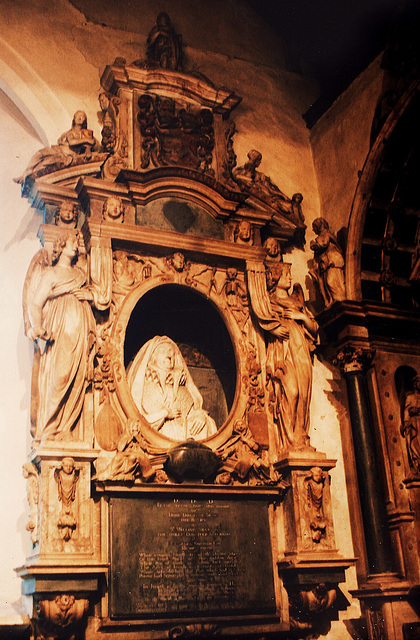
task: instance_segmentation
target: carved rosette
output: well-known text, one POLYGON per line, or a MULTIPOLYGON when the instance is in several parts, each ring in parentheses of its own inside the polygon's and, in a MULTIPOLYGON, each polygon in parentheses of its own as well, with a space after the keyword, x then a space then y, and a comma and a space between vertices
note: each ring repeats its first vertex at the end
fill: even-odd
POLYGON ((82 633, 89 604, 89 601, 85 599, 76 599, 74 595, 67 594, 58 595, 52 600, 41 600, 37 602, 36 609, 37 616, 34 623, 37 640, 73 640, 82 633))

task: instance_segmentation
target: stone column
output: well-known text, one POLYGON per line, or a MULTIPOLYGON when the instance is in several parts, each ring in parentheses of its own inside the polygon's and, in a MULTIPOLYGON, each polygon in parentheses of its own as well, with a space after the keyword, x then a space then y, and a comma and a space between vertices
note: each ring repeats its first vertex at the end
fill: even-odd
POLYGON ((351 347, 347 347, 338 353, 335 361, 343 370, 347 388, 351 423, 353 435, 356 465, 369 569, 372 574, 379 574, 392 572, 392 550, 383 488, 380 475, 373 423, 368 392, 366 384, 365 372, 369 365, 374 354, 372 350, 351 347))

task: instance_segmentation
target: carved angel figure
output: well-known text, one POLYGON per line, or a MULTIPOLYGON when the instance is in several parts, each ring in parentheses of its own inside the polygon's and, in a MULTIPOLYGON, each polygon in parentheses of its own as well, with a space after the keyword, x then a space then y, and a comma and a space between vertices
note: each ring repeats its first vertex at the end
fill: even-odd
POLYGON ((178 346, 169 338, 165 336, 156 336, 144 344, 128 369, 128 382, 134 399, 140 412, 148 421, 155 430, 167 437, 178 441, 190 438, 197 440, 202 440, 216 433, 217 429, 215 422, 202 408, 203 399, 193 380, 178 346))
POLYGON ((401 429, 401 433, 406 439, 410 466, 415 474, 420 474, 420 375, 416 375, 413 380, 414 389, 406 394, 404 406, 403 423, 401 429))
POLYGON ((73 164, 88 162, 92 159, 92 153, 99 150, 99 145, 95 139, 91 130, 87 129, 87 117, 84 111, 76 111, 73 118, 71 129, 61 135, 57 142, 57 144, 40 150, 32 157, 26 170, 20 177, 15 179, 16 182, 22 183, 28 175, 36 178, 56 170, 62 169, 73 164))
POLYGON ((345 299, 344 266, 344 259, 342 250, 335 236, 329 229, 329 224, 324 218, 320 217, 313 221, 312 227, 317 236, 315 240, 311 242, 310 247, 313 251, 315 260, 317 267, 315 274, 320 290, 326 306, 330 305, 336 301, 345 299))
POLYGON ((247 268, 249 288, 252 306, 261 327, 265 330, 267 345, 266 360, 267 382, 269 386, 274 419, 278 427, 280 449, 301 449, 308 445, 309 412, 312 389, 312 353, 318 329, 317 323, 305 305, 300 285, 294 285, 293 295, 288 295, 291 284, 291 265, 287 263, 272 263, 267 270, 267 283, 265 287, 264 273, 258 264, 250 264, 247 268))
POLYGON ((33 386, 32 395, 36 409, 34 437, 39 440, 58 439, 62 440, 71 439, 71 434, 81 415, 88 375, 88 368, 94 337, 95 324, 89 302, 93 297, 91 292, 86 286, 86 277, 83 271, 74 264, 78 254, 78 235, 71 231, 58 237, 54 245, 52 261, 53 266, 45 266, 45 252, 39 254, 38 259, 29 269, 24 291, 24 308, 26 335, 36 343, 35 350, 33 386))

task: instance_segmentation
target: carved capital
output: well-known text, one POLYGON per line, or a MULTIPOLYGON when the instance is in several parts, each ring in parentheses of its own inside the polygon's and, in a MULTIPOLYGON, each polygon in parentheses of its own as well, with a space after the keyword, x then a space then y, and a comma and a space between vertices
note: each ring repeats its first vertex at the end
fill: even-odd
POLYGON ((74 595, 68 594, 57 595, 53 600, 40 600, 37 604, 36 608, 37 616, 35 621, 36 633, 36 637, 42 640, 68 639, 80 636, 85 619, 85 615, 88 609, 89 601, 85 599, 75 599, 74 595))
POLYGON ((344 374, 352 372, 364 371, 368 369, 375 354, 375 350, 373 349, 349 346, 345 346, 341 351, 339 351, 333 361, 334 365, 338 366, 343 370, 344 374))

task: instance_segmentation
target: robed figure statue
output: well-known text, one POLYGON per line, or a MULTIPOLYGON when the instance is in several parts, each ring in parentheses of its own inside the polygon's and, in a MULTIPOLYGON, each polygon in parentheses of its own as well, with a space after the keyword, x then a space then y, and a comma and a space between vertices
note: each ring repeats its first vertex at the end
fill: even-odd
POLYGON ((309 413, 312 389, 312 354, 317 333, 318 325, 305 305, 300 285, 295 285, 291 296, 288 291, 291 287, 291 265, 281 262, 272 264, 265 269, 258 263, 249 263, 247 267, 248 285, 252 307, 266 338, 266 372, 274 420, 278 428, 280 450, 301 449, 309 445, 309 413))
POLYGON ((156 336, 143 345, 128 369, 128 383, 134 400, 140 412, 155 430, 166 437, 180 441, 189 439, 202 440, 216 433, 217 429, 215 422, 202 407, 203 401, 202 397, 192 378, 184 359, 176 343, 166 336, 156 336))

